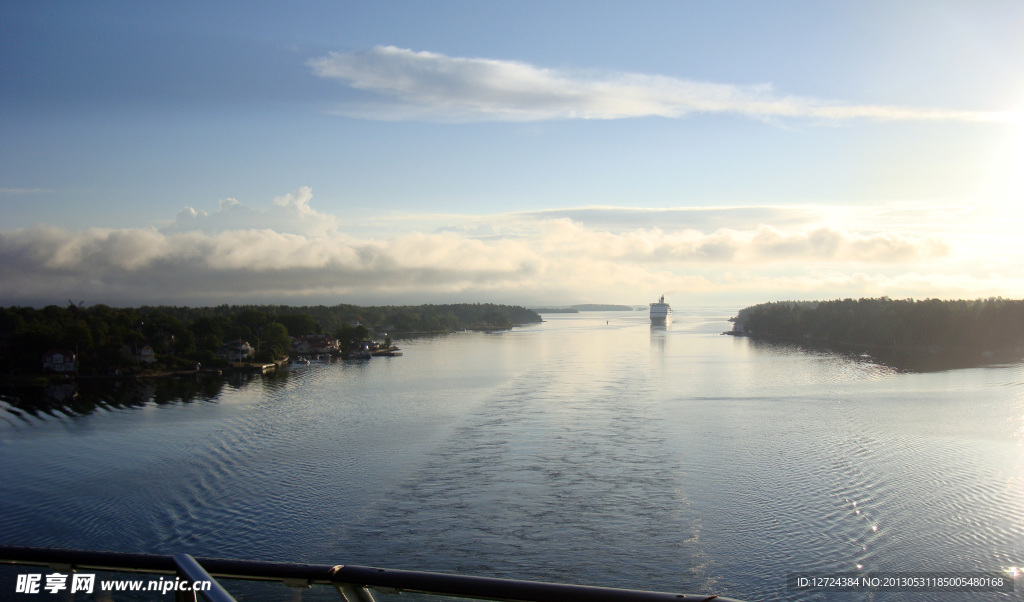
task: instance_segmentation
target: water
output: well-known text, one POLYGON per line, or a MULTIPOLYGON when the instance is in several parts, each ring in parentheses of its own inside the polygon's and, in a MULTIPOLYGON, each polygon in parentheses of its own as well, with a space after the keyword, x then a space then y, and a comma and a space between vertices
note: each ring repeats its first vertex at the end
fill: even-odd
MULTIPOLYGON (((668 329, 651 328, 644 311, 547 315, 545 323, 496 334, 467 333, 401 342, 405 356, 311 367, 231 382, 169 383, 117 390, 81 388, 75 405, 31 415, 8 394, 0 419, 0 542, 14 544, 338 564, 343 563, 669 591, 717 593, 742 599, 826 599, 820 595, 785 591, 786 574, 798 571, 1007 571, 1024 566, 1024 373, 1020 364, 919 374, 899 372, 864 358, 813 352, 722 336, 734 308, 678 311, 668 329)), ((281 586, 229 586, 241 599, 294 599, 295 592, 281 586)), ((861 592, 828 597, 855 600, 960 599, 960 595, 861 592)), ((1018 576, 1016 594, 978 593, 977 599, 1024 599, 1024 584, 1018 576)), ((329 588, 313 588, 302 599, 338 599, 329 588)), ((13 592, 13 572, 0 573, 2 592, 13 592)))

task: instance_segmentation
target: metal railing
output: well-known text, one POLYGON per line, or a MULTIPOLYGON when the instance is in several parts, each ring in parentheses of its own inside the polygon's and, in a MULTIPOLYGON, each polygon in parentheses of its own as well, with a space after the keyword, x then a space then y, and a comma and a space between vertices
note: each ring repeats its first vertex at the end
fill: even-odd
POLYGON ((194 583, 211 582, 209 591, 176 591, 176 601, 195 600, 197 595, 211 602, 229 602, 235 600, 215 579, 220 578, 279 582, 292 587, 310 587, 314 584, 333 585, 345 602, 374 602, 370 589, 385 593, 405 592, 509 602, 707 602, 737 602, 733 599, 712 595, 679 594, 588 586, 549 583, 346 565, 325 565, 193 557, 187 554, 167 555, 141 554, 34 547, 0 546, 0 564, 50 567, 60 571, 90 570, 123 573, 168 574, 194 583))

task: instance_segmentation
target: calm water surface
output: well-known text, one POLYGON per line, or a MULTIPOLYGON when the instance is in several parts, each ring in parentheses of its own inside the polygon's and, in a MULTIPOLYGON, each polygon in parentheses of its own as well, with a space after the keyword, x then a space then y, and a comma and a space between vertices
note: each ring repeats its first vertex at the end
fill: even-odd
MULTIPOLYGON (((403 342, 404 357, 318 366, 237 381, 81 391, 75 408, 27 413, 9 393, 0 408, 0 542, 10 544, 364 565, 731 596, 747 600, 826 598, 786 591, 785 574, 798 571, 1007 571, 1024 566, 1024 368, 1019 364, 921 374, 901 373, 863 358, 812 352, 720 336, 734 308, 677 311, 669 328, 652 328, 644 311, 547 315, 545 323, 498 334, 466 333, 403 342)), ((296 592, 280 586, 231 586, 240 599, 295 599, 296 592)), ((861 592, 828 599, 883 600, 961 599, 958 595, 861 592)), ((1017 577, 1015 594, 980 593, 972 599, 1024 599, 1024 581, 1017 577)), ((305 600, 338 599, 331 589, 313 589, 301 594, 305 600)), ((2 573, 2 592, 14 592, 10 571, 2 573)))

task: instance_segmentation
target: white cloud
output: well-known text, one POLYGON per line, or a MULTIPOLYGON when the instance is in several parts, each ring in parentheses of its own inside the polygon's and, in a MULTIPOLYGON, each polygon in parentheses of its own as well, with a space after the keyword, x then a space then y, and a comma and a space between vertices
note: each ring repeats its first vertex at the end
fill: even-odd
POLYGON ((379 46, 361 53, 331 53, 308 62, 316 76, 341 80, 353 88, 368 91, 385 98, 372 102, 343 104, 338 111, 349 116, 388 120, 422 119, 444 121, 532 121, 552 119, 611 119, 654 116, 675 118, 694 113, 731 113, 763 118, 810 118, 822 120, 843 120, 859 118, 890 120, 1006 121, 1012 118, 1008 113, 855 104, 836 101, 779 94, 769 84, 737 85, 694 81, 665 76, 629 73, 611 74, 574 73, 537 67, 523 62, 478 58, 451 57, 431 52, 417 52, 392 46, 379 46))
POLYGON ((302 187, 291 193, 275 198, 269 208, 262 210, 257 210, 247 207, 235 199, 229 198, 220 201, 218 210, 210 213, 190 207, 186 207, 178 213, 174 223, 164 229, 165 232, 179 232, 197 230, 216 232, 231 229, 271 229, 279 232, 315 236, 324 236, 336 230, 338 221, 334 216, 318 212, 309 206, 309 202, 312 198, 312 190, 308 187, 302 187))
MULTIPOLYGON (((254 302, 319 303, 380 303, 493 300, 519 303, 592 300, 643 302, 647 296, 675 290, 687 295, 752 296, 754 301, 813 294, 817 297, 871 295, 938 296, 973 290, 965 296, 1016 295, 1024 294, 1024 274, 1016 261, 979 267, 947 235, 914 231, 854 231, 816 222, 804 208, 789 216, 780 208, 752 213, 778 219, 778 225, 744 223, 732 228, 607 227, 597 208, 586 209, 589 223, 528 213, 483 217, 462 232, 457 228, 431 233, 415 231, 377 238, 340 233, 334 217, 311 209, 308 188, 276 199, 267 209, 250 209, 226 200, 217 212, 180 217, 172 228, 103 229, 71 230, 46 226, 0 232, 0 299, 4 304, 57 302, 71 296, 112 304, 173 303, 189 305, 254 302), (476 235, 488 221, 494 236, 476 235), (265 227, 280 218, 280 228, 265 227)), ((608 208, 612 216, 628 215, 631 210, 608 208)))

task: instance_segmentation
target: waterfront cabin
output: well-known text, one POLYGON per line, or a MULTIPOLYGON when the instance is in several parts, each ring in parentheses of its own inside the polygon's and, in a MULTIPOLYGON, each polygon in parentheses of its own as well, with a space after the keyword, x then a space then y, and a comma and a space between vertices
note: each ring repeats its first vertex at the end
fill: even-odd
POLYGON ((157 361, 154 349, 149 345, 144 345, 138 352, 138 362, 142 364, 152 364, 157 361))
POLYGON ((339 341, 330 335, 320 334, 309 334, 292 337, 292 353, 301 355, 312 354, 321 355, 330 354, 339 350, 339 341))
POLYGON ((71 373, 75 372, 76 368, 76 355, 73 351, 56 349, 48 352, 43 356, 43 369, 48 372, 71 373))
POLYGON ((151 345, 147 344, 140 347, 136 344, 131 345, 125 344, 120 347, 120 355, 125 361, 129 361, 135 364, 152 364, 157 362, 155 351, 151 345))
POLYGON ((255 352, 254 348, 246 341, 242 339, 238 339, 227 343, 217 350, 216 355, 230 362, 242 362, 246 359, 253 356, 255 352))

